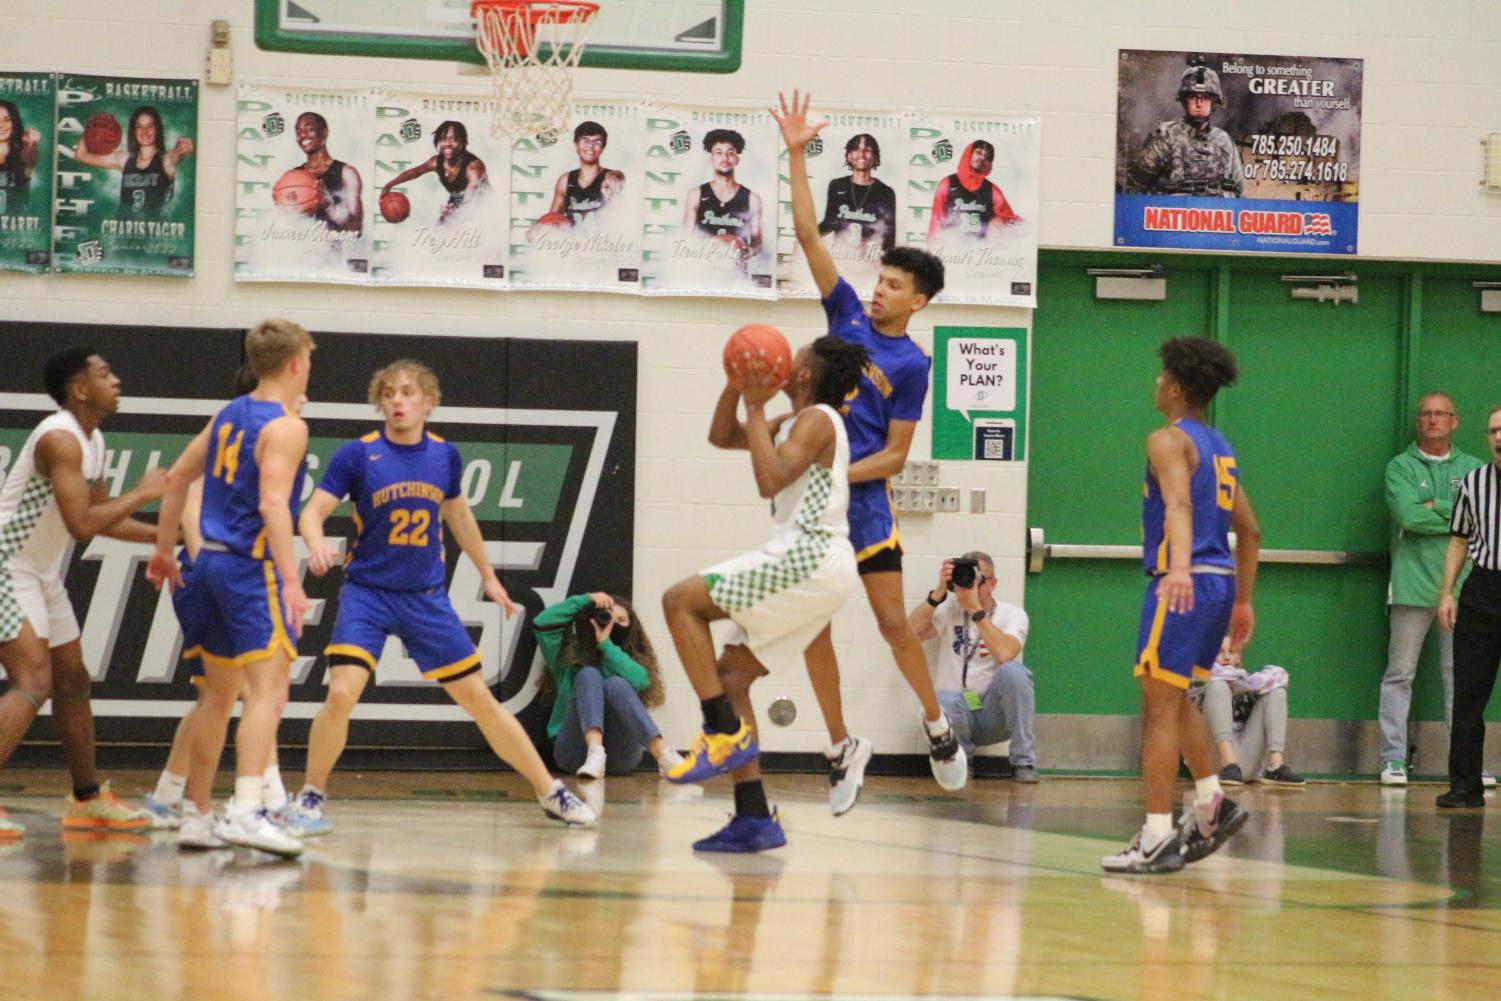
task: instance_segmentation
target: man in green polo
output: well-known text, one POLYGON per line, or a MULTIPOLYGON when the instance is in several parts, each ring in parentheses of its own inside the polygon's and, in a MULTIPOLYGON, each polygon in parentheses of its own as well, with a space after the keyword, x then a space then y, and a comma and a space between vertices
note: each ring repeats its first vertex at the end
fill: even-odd
MULTIPOLYGON (((1379 716, 1383 739, 1381 784, 1400 786, 1407 784, 1408 722, 1413 680, 1423 643, 1435 619, 1455 492, 1459 479, 1484 463, 1450 444, 1460 421, 1451 397, 1436 391, 1420 398, 1415 422, 1416 440, 1386 465, 1385 496, 1392 517, 1391 572, 1389 596, 1390 630, 1388 662, 1381 686, 1379 716)), ((1445 726, 1451 723, 1453 695, 1453 634, 1439 629, 1440 668, 1445 694, 1445 726)))

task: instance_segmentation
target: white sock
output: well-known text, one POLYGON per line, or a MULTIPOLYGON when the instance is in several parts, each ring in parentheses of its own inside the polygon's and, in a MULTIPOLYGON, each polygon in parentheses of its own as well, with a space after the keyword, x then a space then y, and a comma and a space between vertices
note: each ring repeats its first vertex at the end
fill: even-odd
POLYGON ((1171 813, 1163 813, 1159 814, 1147 813, 1144 829, 1152 845, 1156 845, 1164 838, 1171 835, 1173 829, 1171 813))
POLYGON ((1222 792, 1218 776, 1212 775, 1195 781, 1195 806, 1206 806, 1212 803, 1215 797, 1222 792))
POLYGON ((275 810, 285 806, 288 800, 288 796, 277 764, 271 764, 261 775, 263 804, 269 809, 275 810))
POLYGON ((153 799, 162 804, 169 806, 181 803, 184 795, 186 777, 163 770, 153 794, 153 799))
POLYGON ((926 732, 930 737, 940 737, 949 732, 950 727, 946 714, 940 712, 939 718, 935 721, 931 721, 924 719, 923 725, 926 732))
POLYGON ((844 740, 830 745, 824 753, 826 758, 831 761, 837 761, 847 748, 851 746, 853 742, 853 738, 847 736, 844 740))
POLYGON ((234 810, 236 814, 254 813, 261 809, 264 804, 262 792, 262 781, 260 776, 236 776, 233 798, 234 802, 234 810))

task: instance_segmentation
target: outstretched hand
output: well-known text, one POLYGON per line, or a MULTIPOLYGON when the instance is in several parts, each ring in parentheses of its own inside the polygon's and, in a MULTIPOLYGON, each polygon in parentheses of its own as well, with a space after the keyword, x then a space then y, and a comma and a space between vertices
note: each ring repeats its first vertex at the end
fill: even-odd
POLYGON ((830 123, 826 120, 811 125, 806 118, 812 94, 802 95, 795 88, 790 106, 785 95, 779 92, 780 115, 776 109, 767 108, 780 127, 784 140, 789 150, 799 151, 824 128, 830 123))

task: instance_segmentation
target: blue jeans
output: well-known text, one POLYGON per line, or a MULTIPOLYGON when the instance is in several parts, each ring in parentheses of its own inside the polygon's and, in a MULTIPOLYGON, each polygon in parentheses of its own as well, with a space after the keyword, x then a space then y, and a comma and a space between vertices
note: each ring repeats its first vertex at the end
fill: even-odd
POLYGON ((554 759, 563 772, 575 772, 584 762, 587 751, 584 733, 592 728, 602 730, 607 758, 607 775, 629 774, 639 764, 646 745, 660 734, 637 693, 625 679, 615 676, 607 678, 595 667, 585 666, 576 671, 571 702, 554 744, 554 759))
POLYGON ((1014 766, 1035 767, 1033 728, 1035 709, 1035 692, 1032 674, 1022 662, 1013 660, 999 666, 981 700, 981 709, 970 710, 961 691, 937 691, 937 697, 967 755, 973 755, 977 745, 1011 741, 1010 759, 1014 766))

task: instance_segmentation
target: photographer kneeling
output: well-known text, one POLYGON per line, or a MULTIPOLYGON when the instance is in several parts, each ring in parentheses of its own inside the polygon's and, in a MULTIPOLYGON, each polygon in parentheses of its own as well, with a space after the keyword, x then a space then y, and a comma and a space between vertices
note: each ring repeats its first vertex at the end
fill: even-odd
POLYGON ((600 592, 572 596, 538 613, 532 627, 549 672, 539 689, 539 699, 554 701, 546 732, 554 742, 554 759, 561 770, 592 778, 630 773, 640 762, 643 750, 652 754, 662 772, 679 762, 680 755, 666 743, 646 709, 662 704, 664 693, 651 643, 634 618, 628 601, 600 592))
POLYGON ((1031 673, 1020 660, 1030 623, 1023 608, 994 600, 995 579, 993 561, 987 553, 973 551, 943 562, 937 588, 909 614, 909 625, 921 640, 940 639, 936 661, 930 667, 937 695, 963 748, 972 760, 976 745, 1010 740, 1015 782, 1038 782, 1033 749, 1034 684, 1031 673))

